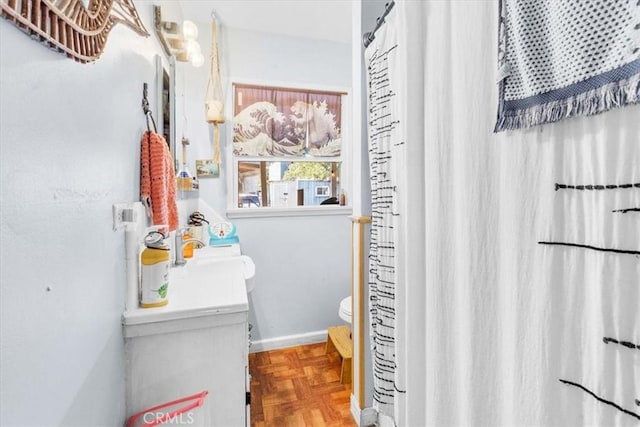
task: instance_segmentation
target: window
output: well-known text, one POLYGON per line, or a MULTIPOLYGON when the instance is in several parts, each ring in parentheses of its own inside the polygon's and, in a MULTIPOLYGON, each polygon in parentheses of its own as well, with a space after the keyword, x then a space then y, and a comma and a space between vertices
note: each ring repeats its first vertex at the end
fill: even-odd
POLYGON ((237 184, 234 189, 237 208, 255 208, 270 207, 293 208, 300 206, 319 206, 329 199, 338 197, 341 191, 340 176, 343 161, 342 144, 342 105, 344 93, 241 84, 235 83, 233 87, 234 110, 233 131, 233 165, 237 184))
POLYGON ((330 194, 329 191, 329 186, 324 186, 320 185, 315 187, 315 195, 318 196, 327 196, 330 194))

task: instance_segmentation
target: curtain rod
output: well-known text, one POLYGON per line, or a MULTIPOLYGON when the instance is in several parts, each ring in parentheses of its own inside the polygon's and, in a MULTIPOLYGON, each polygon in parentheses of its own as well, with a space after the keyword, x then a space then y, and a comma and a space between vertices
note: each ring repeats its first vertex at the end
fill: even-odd
POLYGON ((385 4, 385 10, 381 17, 376 19, 376 25, 373 31, 364 33, 363 36, 363 44, 365 48, 375 39, 375 33, 382 25, 385 21, 385 17, 386 17, 393 7, 396 2, 392 0, 391 2, 385 4))

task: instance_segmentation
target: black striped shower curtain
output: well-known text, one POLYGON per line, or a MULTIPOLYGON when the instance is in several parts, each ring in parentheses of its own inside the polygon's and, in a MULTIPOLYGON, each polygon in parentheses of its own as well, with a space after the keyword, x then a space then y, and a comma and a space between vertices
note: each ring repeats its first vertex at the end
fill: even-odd
POLYGON ((637 426, 640 421, 640 157, 640 105, 633 105, 590 117, 579 117, 522 131, 493 134, 497 101, 497 51, 498 3, 488 1, 397 1, 364 54, 368 89, 368 129, 372 214, 369 274, 373 402, 380 426, 637 426))

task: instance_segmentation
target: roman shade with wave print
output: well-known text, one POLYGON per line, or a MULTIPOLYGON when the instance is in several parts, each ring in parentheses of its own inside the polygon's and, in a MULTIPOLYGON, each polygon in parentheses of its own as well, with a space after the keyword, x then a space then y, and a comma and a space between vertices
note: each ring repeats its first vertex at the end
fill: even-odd
POLYGON ((341 93, 277 87, 234 84, 234 118, 233 151, 235 156, 318 157, 340 157, 342 147, 341 124, 341 93))

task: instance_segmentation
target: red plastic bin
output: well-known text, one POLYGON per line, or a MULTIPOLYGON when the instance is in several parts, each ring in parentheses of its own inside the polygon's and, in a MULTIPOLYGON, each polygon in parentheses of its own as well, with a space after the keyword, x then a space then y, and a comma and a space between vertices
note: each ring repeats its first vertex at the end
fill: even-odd
POLYGON ((127 422, 126 427, 135 427, 146 426, 151 427, 161 425, 194 425, 194 420, 192 410, 199 408, 203 405, 208 394, 206 390, 199 393, 168 402, 146 409, 131 416, 127 422))

